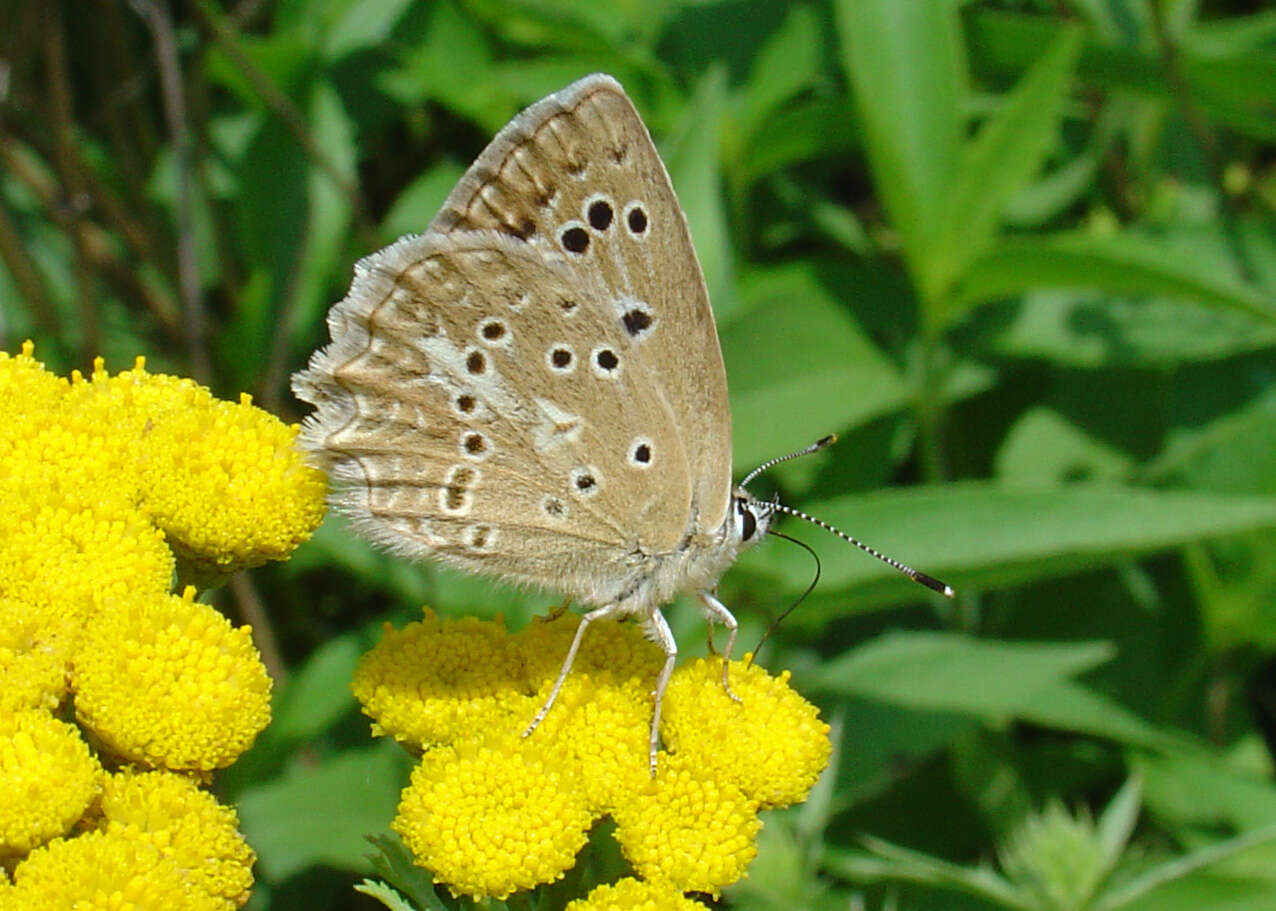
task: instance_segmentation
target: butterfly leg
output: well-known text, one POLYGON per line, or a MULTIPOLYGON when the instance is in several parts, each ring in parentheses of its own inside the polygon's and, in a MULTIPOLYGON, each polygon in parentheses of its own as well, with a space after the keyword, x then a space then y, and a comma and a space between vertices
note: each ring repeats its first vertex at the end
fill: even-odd
POLYGON ((675 665, 677 654, 676 640, 661 611, 657 607, 643 622, 644 633, 661 648, 667 658, 658 676, 653 694, 654 702, 653 715, 650 733, 649 756, 650 775, 653 779, 656 775, 659 728, 664 694, 675 665))
POLYGON ((551 622, 556 620, 568 610, 572 602, 571 596, 567 596, 561 604, 554 607, 545 615, 545 622, 551 622))
POLYGON ((712 591, 702 590, 698 593, 705 607, 705 613, 710 622, 716 621, 724 625, 728 631, 728 636, 723 652, 723 687, 728 696, 737 703, 742 702, 729 685, 728 678, 729 664, 738 631, 738 622, 731 612, 720 601, 712 591))
POLYGON ((556 680, 546 701, 521 736, 527 737, 536 729, 551 709, 571 669, 583 638, 586 628, 595 620, 613 617, 619 614, 618 606, 613 604, 598 608, 585 614, 582 618, 556 680))

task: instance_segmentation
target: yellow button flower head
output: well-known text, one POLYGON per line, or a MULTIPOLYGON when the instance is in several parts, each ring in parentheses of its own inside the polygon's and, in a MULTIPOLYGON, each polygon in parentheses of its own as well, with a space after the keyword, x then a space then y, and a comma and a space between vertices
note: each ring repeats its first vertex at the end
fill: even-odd
POLYGON ((76 729, 41 710, 27 710, 18 712, 0 712, 0 858, 25 854, 34 847, 66 832, 83 814, 98 793, 101 769, 76 729))
POLYGON ((666 694, 661 733, 667 748, 718 780, 736 785, 763 808, 787 806, 804 800, 831 756, 828 725, 818 719, 818 710, 788 685, 788 671, 774 678, 758 665, 748 665, 749 656, 731 663, 729 681, 740 702, 732 701, 722 688, 722 663, 720 658, 702 658, 680 667, 673 676, 666 694))
MULTIPOLYGON (((664 658, 656 646, 645 640, 636 624, 607 622, 591 626, 553 708, 532 735, 533 747, 558 754, 559 760, 575 764, 592 810, 604 812, 649 774, 647 757, 651 711, 650 693, 664 658)), ((545 702, 580 622, 580 616, 566 612, 550 619, 536 619, 512 639, 528 669, 530 687, 534 688, 533 712, 545 702)), ((523 727, 531 721, 531 714, 522 720, 523 727)))
POLYGON ((70 839, 59 839, 34 851, 14 869, 14 886, 6 893, 0 890, 0 909, 28 911, 209 911, 232 911, 236 906, 227 899, 193 888, 184 870, 151 839, 125 830, 89 832, 70 839))
MULTIPOLYGON (((601 680, 587 672, 574 672, 565 682, 554 706, 528 740, 528 747, 572 766, 591 810, 602 815, 649 777, 648 747, 651 710, 650 683, 646 689, 631 685, 619 685, 601 680)), ((550 684, 545 684, 532 702, 534 710, 544 703, 550 684)), ((519 719, 518 730, 525 728, 531 716, 519 719)))
POLYGON ((202 892, 225 899, 238 908, 248 900, 253 879, 251 869, 256 856, 238 832, 238 818, 233 809, 219 804, 213 796, 185 777, 170 772, 157 771, 137 773, 127 772, 106 777, 100 802, 103 829, 148 837, 182 870, 189 883, 202 892))
POLYGON ((17 357, 0 353, 0 856, 14 872, 14 886, 0 875, 0 908, 232 909, 247 900, 253 855, 235 831, 234 814, 185 780, 163 773, 113 777, 94 820, 84 816, 99 787, 101 771, 79 731, 49 715, 73 690, 77 717, 96 749, 145 765, 202 772, 227 765, 246 749, 269 719, 270 683, 246 628, 236 630, 215 610, 194 602, 193 589, 180 598, 169 594, 178 553, 199 579, 286 556, 321 521, 325 480, 291 449, 295 430, 249 404, 220 402, 192 381, 147 373, 140 358, 133 370, 111 377, 100 358, 89 380, 74 371, 69 382, 44 371, 28 342, 17 357), (91 825, 100 827, 70 839, 56 836, 91 825))
POLYGON ((387 625, 382 640, 361 658, 351 686, 366 713, 375 720, 374 734, 388 734, 399 740, 422 748, 484 738, 491 732, 513 732, 530 717, 532 701, 528 694, 522 665, 502 625, 470 618, 444 621, 427 609, 423 620, 396 631, 387 625))
POLYGON ((169 591, 174 563, 161 533, 121 499, 104 490, 99 500, 94 489, 72 493, 28 487, 21 491, 3 484, 0 488, 0 592, 41 612, 44 617, 70 636, 86 623, 104 600, 130 598, 169 591))
POLYGON ((246 394, 236 403, 222 401, 191 380, 147 372, 141 358, 133 370, 111 377, 99 365, 90 384, 77 384, 76 392, 88 387, 82 406, 86 412, 117 415, 116 435, 132 451, 142 509, 167 535, 171 546, 201 574, 225 574, 285 557, 308 537, 323 517, 324 474, 305 465, 292 446, 297 430, 251 404, 246 394))
POLYGON ((613 884, 605 884, 594 888, 586 898, 576 900, 567 905, 565 911, 705 911, 705 906, 685 896, 670 885, 652 883, 632 878, 624 878, 613 884))
POLYGON ((42 612, 12 599, 0 596, 0 715, 26 708, 56 709, 65 695, 69 656, 64 649, 57 631, 58 626, 49 622, 42 612))
MULTIPOLYGON (((664 660, 663 653, 652 643, 647 641, 635 623, 606 622, 591 624, 583 640, 571 672, 599 681, 616 685, 631 684, 649 691, 664 660)), ((567 610, 551 618, 536 618, 514 637, 514 643, 527 664, 527 673, 533 687, 546 692, 558 675, 564 658, 580 623, 580 616, 567 610)))
POLYGON ((670 884, 681 891, 707 892, 717 897, 721 888, 740 879, 757 852, 755 838, 761 827, 756 802, 744 795, 736 786, 708 775, 693 762, 677 755, 662 755, 656 776, 611 812, 617 824, 615 836, 636 873, 650 881, 670 884))
POLYGON ((419 864, 427 868, 457 896, 504 898, 512 893, 561 878, 585 843, 592 820, 583 796, 562 768, 534 755, 515 736, 485 745, 469 744, 433 751, 419 764, 403 794, 392 828, 399 833, 419 864))
POLYGON ((269 720, 271 682, 252 642, 249 627, 232 628, 228 620, 210 606, 194 602, 194 590, 188 587, 183 596, 163 596, 138 602, 112 605, 88 632, 73 671, 77 717, 116 755, 145 765, 180 770, 210 770, 227 766, 249 747, 269 720))
POLYGON ((470 619, 446 623, 427 610, 425 620, 398 632, 389 629, 382 643, 361 661, 353 689, 381 732, 426 749, 393 823, 417 861, 457 895, 499 897, 557 878, 571 864, 593 819, 610 813, 623 853, 644 882, 631 881, 597 892, 598 907, 687 907, 682 891, 717 892, 742 877, 756 852, 759 807, 784 805, 803 799, 831 754, 828 733, 815 708, 789 689, 787 673, 777 677, 735 661, 730 681, 743 702, 734 702, 722 691, 720 658, 692 662, 676 672, 666 697, 663 736, 669 752, 661 755, 656 781, 649 777, 648 746, 652 687, 663 657, 634 624, 605 623, 590 629, 553 708, 529 738, 518 737, 548 694, 580 620, 569 613, 535 622, 511 637, 500 624, 470 619))

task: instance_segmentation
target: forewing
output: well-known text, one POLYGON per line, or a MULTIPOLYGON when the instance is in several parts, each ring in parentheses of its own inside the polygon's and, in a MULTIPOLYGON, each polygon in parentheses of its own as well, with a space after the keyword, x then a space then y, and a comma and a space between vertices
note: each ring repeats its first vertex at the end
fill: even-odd
POLYGON ((495 137, 455 188, 430 227, 439 232, 494 229, 538 249, 562 255, 575 273, 600 277, 608 293, 582 302, 634 343, 634 349, 673 414, 674 431, 686 454, 691 482, 690 526, 693 531, 716 530, 726 518, 731 488, 731 426, 724 367, 706 288, 683 214, 662 161, 641 118, 619 84, 605 75, 592 75, 526 109, 495 137))
POLYGON ((633 355, 637 344, 599 302, 609 290, 560 256, 496 231, 456 231, 406 238, 359 263, 350 292, 328 315, 332 340, 293 381, 297 396, 318 406, 302 427, 301 445, 315 454, 336 481, 333 503, 372 539, 402 554, 439 557, 464 568, 558 588, 587 599, 598 593, 598 578, 619 579, 646 554, 671 551, 684 535, 692 488, 663 377, 633 355))

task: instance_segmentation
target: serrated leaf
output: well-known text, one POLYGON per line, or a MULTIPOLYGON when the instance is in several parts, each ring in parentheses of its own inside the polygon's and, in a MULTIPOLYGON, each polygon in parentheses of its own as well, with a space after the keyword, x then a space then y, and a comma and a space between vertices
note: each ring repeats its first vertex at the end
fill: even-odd
POLYGON ((365 879, 354 887, 354 891, 367 895, 374 898, 391 911, 418 911, 412 904, 388 885, 373 880, 365 879))
POLYGON ((410 897, 416 908, 425 911, 449 911, 447 904, 439 897, 434 887, 434 879, 428 871, 415 863, 413 857, 396 834, 368 836, 368 842, 377 849, 377 853, 369 856, 373 866, 381 876, 396 888, 410 897))

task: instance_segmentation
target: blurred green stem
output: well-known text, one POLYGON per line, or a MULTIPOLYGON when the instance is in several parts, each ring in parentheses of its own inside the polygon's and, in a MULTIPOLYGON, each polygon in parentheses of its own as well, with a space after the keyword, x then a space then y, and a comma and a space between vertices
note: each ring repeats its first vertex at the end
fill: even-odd
POLYGON ((942 366, 939 362, 942 352, 942 343, 936 331, 926 325, 921 335, 918 353, 916 392, 914 408, 918 423, 922 479, 929 484, 941 483, 947 479, 947 469, 943 449, 943 434, 944 409, 942 399, 942 366))

